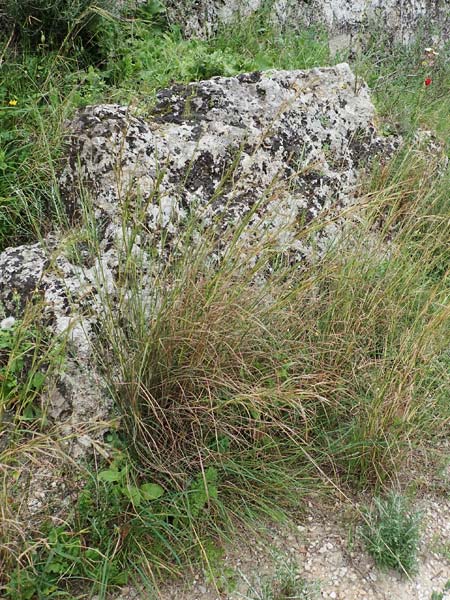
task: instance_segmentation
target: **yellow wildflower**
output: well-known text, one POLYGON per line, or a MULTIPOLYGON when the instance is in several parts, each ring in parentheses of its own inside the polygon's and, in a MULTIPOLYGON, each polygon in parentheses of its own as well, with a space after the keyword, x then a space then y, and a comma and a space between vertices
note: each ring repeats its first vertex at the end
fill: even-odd
POLYGON ((12 99, 10 100, 9 101, 9 106, 15 106, 17 105, 17 101, 16 99, 12 99))

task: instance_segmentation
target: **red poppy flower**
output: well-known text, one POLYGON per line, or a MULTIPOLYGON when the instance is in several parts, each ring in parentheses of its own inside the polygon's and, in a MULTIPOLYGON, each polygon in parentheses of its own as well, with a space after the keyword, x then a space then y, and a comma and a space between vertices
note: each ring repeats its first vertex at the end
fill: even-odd
POLYGON ((431 85, 432 81, 432 79, 430 78, 426 78, 424 84, 425 82, 425 86, 427 86, 427 87, 431 85))

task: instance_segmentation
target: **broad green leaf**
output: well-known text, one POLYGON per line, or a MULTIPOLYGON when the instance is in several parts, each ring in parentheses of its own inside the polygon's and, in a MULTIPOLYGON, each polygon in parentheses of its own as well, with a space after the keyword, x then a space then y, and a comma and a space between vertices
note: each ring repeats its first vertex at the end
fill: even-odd
POLYGON ((115 470, 103 470, 98 474, 98 478, 100 481, 111 482, 116 482, 120 481, 121 477, 121 475, 119 471, 115 470))
POLYGON ((43 385, 45 380, 45 376, 42 372, 37 372, 33 375, 31 383, 31 387, 37 390, 39 390, 43 385))
POLYGON ((66 568, 66 565, 61 562, 56 561, 52 561, 46 568, 47 572, 52 573, 56 573, 58 574, 64 572, 66 568))
POLYGON ((153 500, 161 497, 164 493, 164 489, 160 485, 152 483, 144 483, 140 488, 142 496, 145 500, 153 500))
POLYGON ((53 584, 47 586, 42 589, 42 593, 44 594, 44 597, 50 597, 50 595, 57 591, 57 586, 53 584))
POLYGON ((210 499, 217 499, 218 497, 218 490, 217 486, 210 484, 208 486, 208 495, 210 499))
POLYGON ((112 582, 116 585, 126 585, 128 582, 129 577, 128 572, 124 571, 122 572, 117 574, 112 577, 112 582))
POLYGON ((84 552, 85 557, 89 560, 95 561, 100 559, 101 555, 100 551, 94 548, 89 548, 84 552))
POLYGON ((18 373, 23 369, 24 363, 23 359, 21 358, 15 358, 10 362, 9 366, 9 370, 13 373, 18 373))

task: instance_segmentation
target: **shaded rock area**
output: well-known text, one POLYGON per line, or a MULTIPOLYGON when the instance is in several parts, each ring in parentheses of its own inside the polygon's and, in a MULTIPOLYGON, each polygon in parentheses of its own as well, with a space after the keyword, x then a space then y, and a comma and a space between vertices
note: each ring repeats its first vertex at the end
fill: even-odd
POLYGON ((129 253, 143 257, 139 280, 143 296, 152 294, 158 279, 152 265, 163 264, 176 246, 177 251, 202 245, 215 230, 218 242, 214 264, 226 250, 227 233, 243 223, 242 244, 252 247, 262 243, 300 265, 326 249, 341 231, 346 219, 341 213, 357 205, 358 179, 374 156, 389 157, 399 141, 379 137, 374 126, 374 109, 366 86, 357 81, 346 63, 335 67, 305 71, 279 71, 247 74, 173 87, 159 92, 151 116, 134 116, 130 108, 113 105, 93 106, 82 109, 68 125, 67 160, 60 177, 61 194, 70 212, 74 230, 68 234, 51 234, 44 243, 10 248, 0 255, 0 300, 6 316, 20 317, 27 299, 39 299, 44 304, 43 318, 53 333, 66 335, 70 353, 65 374, 46 400, 48 416, 56 422, 67 424, 67 438, 75 438, 71 451, 76 457, 89 446, 89 436, 74 436, 81 424, 101 422, 108 417, 110 403, 105 383, 91 366, 92 341, 107 298, 114 304, 120 294, 123 298, 121 268, 129 253), (313 235, 301 235, 308 224, 325 216, 330 222, 313 235), (95 228, 95 245, 85 231, 95 228))
POLYGON ((275 0, 267 2, 266 0, 186 0, 182 2, 168 0, 167 3, 170 20, 182 26, 187 35, 196 36, 208 36, 215 32, 221 24, 231 22, 238 17, 249 16, 259 9, 264 9, 270 12, 275 22, 284 27, 301 27, 315 25, 324 26, 329 33, 332 49, 354 44, 358 37, 376 29, 399 42, 408 43, 420 32, 427 32, 431 42, 445 42, 450 31, 450 4, 448 0, 275 0))

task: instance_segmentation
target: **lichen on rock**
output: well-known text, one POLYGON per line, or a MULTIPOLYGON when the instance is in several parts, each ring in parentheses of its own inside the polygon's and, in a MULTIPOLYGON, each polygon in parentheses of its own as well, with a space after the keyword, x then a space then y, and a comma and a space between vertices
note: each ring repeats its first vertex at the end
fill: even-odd
POLYGON ((156 235, 179 236, 183 223, 195 216, 200 232, 218 223, 224 229, 249 216, 249 229, 259 226, 270 232, 280 251, 290 249, 307 255, 308 247, 297 240, 298 222, 306 223, 323 212, 345 207, 353 203, 355 188, 364 158, 386 150, 390 143, 377 136, 373 123, 374 111, 366 85, 359 85, 347 64, 305 71, 279 71, 247 74, 229 78, 216 77, 207 81, 169 88, 158 93, 156 104, 149 118, 133 116, 128 108, 113 105, 88 107, 80 112, 72 122, 68 163, 61 177, 61 191, 73 213, 79 204, 76 190, 81 187, 91 195, 97 221, 104 223, 102 243, 111 247, 125 208, 132 211, 139 205, 143 225, 156 235))

